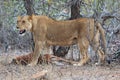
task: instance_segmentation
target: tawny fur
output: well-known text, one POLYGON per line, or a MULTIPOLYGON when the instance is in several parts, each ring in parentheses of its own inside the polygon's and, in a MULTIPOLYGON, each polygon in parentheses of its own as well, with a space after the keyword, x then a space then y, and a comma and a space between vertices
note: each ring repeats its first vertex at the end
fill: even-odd
POLYGON ((101 35, 103 43, 104 44, 104 48, 106 48, 106 42, 104 30, 100 24, 101 23, 96 22, 94 19, 90 18, 81 18, 73 20, 59 21, 54 20, 45 16, 39 16, 33 15, 31 16, 22 16, 24 17, 19 16, 17 22, 17 27, 21 30, 28 30, 32 32, 33 34, 35 45, 35 47, 33 55, 29 65, 36 65, 40 54, 45 54, 49 52, 48 49, 51 46, 56 45, 63 46, 67 46, 75 44, 78 44, 80 51, 81 57, 82 55, 79 65, 83 65, 84 64, 89 60, 87 52, 88 52, 88 48, 91 43, 93 44, 92 46, 95 51, 96 49, 99 56, 100 61, 104 61, 105 55, 101 48, 95 49, 100 46, 99 41, 101 35), (45 51, 47 52, 42 52, 45 51))

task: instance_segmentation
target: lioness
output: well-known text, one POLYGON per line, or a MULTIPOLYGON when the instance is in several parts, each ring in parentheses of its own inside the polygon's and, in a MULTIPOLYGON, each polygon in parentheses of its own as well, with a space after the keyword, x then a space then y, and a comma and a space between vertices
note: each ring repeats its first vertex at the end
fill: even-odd
POLYGON ((103 62, 105 58, 105 54, 99 46, 99 42, 100 36, 101 35, 104 46, 105 49, 106 47, 106 42, 105 37, 104 30, 100 24, 101 23, 96 22, 94 19, 90 18, 82 18, 73 20, 61 21, 57 21, 47 17, 48 16, 43 16, 33 15, 31 16, 19 16, 17 20, 17 28, 20 29, 20 34, 22 34, 26 32, 27 30, 32 32, 33 34, 35 44, 34 53, 34 54, 31 61, 29 65, 36 65, 40 54, 43 54, 43 50, 48 52, 50 46, 54 45, 65 46, 76 44, 78 44, 78 45, 80 49, 80 53, 82 57, 78 65, 80 66, 84 64, 88 61, 88 53, 87 55, 89 45, 92 44, 93 50, 95 50, 99 55, 99 62, 103 62))

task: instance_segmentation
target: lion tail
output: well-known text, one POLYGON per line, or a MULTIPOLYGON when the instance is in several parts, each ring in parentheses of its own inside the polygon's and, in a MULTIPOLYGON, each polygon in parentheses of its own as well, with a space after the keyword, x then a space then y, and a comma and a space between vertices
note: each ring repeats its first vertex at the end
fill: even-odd
POLYGON ((105 54, 106 54, 107 48, 106 44, 107 46, 106 42, 105 33, 104 29, 103 29, 101 24, 100 24, 98 21, 96 25, 101 35, 101 37, 103 42, 103 46, 104 50, 103 48, 105 54))

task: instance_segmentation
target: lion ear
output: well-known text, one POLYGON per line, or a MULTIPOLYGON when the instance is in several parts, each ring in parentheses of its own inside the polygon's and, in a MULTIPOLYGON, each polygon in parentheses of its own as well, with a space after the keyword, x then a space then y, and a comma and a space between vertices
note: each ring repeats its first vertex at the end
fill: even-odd
POLYGON ((33 13, 31 16, 30 15, 28 19, 31 20, 32 20, 32 19, 34 15, 33 13))
POLYGON ((21 18, 21 16, 18 16, 17 19, 20 20, 21 18))
POLYGON ((28 20, 32 20, 32 16, 29 16, 28 20))

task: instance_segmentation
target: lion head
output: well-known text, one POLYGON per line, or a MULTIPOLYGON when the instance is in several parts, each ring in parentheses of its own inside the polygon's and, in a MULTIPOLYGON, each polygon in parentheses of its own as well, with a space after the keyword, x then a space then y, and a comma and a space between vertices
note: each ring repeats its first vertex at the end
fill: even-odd
POLYGON ((18 16, 17 21, 17 29, 19 29, 19 34, 22 34, 26 32, 26 31, 30 31, 32 27, 32 21, 31 16, 18 16))

